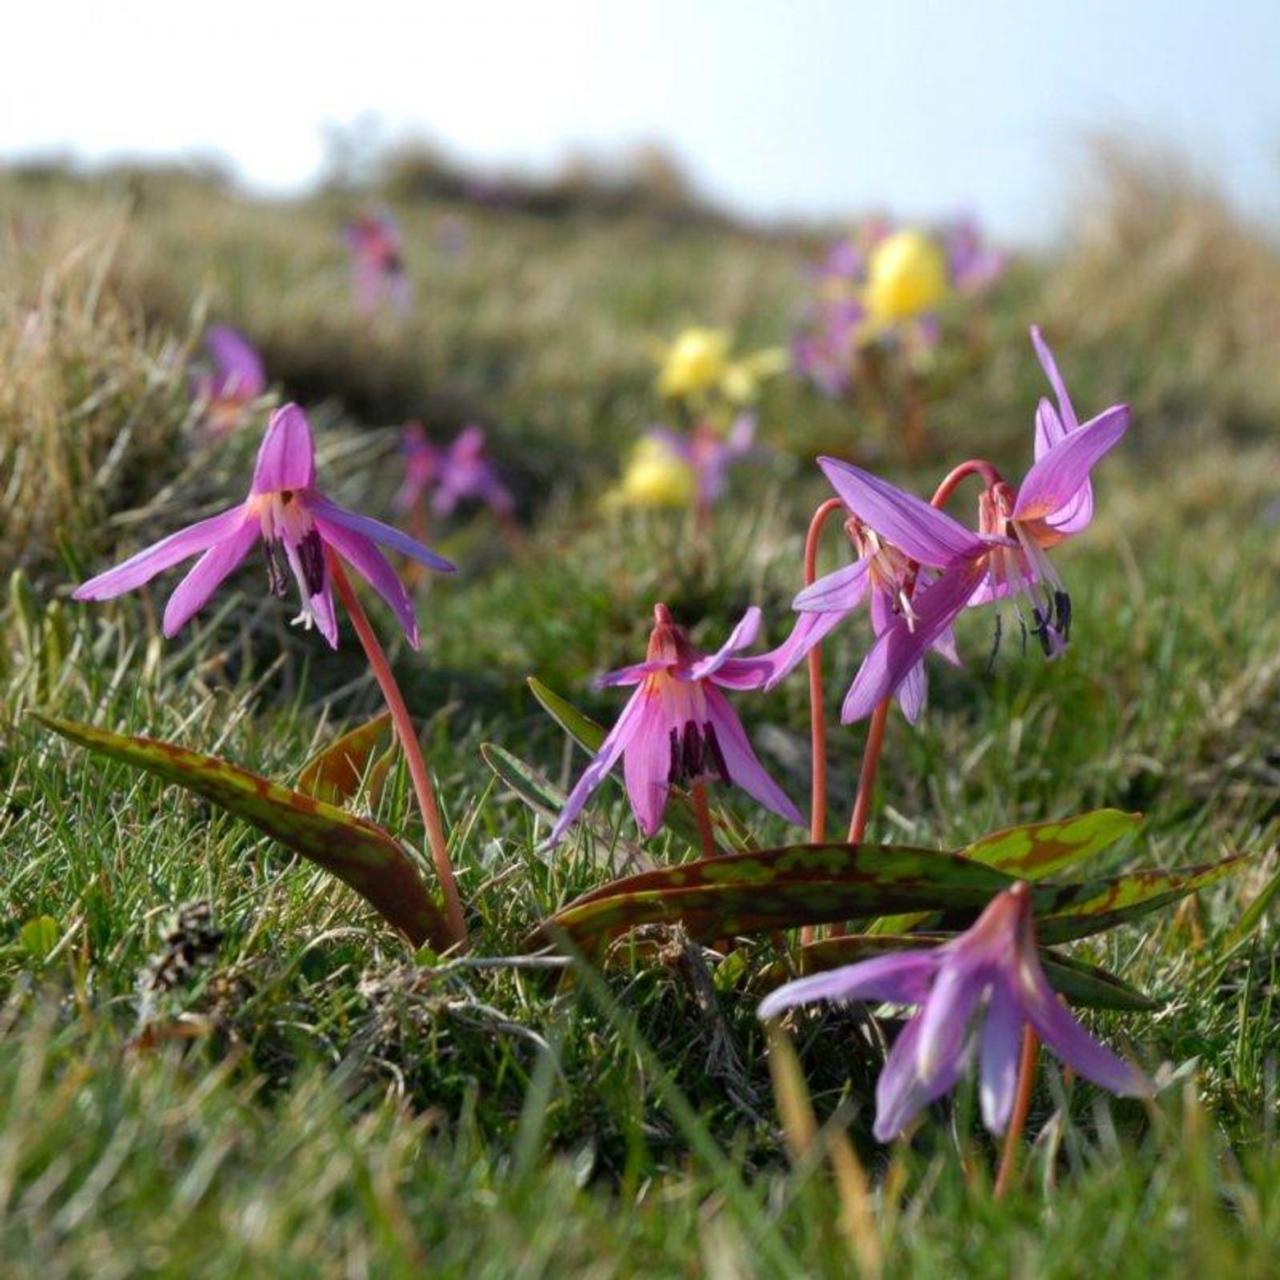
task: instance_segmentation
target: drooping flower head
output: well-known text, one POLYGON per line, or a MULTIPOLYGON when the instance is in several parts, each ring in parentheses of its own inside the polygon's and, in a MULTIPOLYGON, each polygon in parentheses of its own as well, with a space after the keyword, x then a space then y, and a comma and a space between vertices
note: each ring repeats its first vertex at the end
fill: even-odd
POLYGON ((1047 657, 1059 655, 1068 643, 1071 620, 1071 599, 1047 553, 1050 548, 1086 529, 1093 517, 1092 468, 1119 442, 1131 422, 1128 405, 1114 405, 1081 426, 1054 358, 1035 325, 1030 334, 1038 357, 1055 394, 1057 406, 1042 397, 1036 412, 1033 465, 1017 488, 998 483, 981 495, 979 511, 980 529, 1007 537, 1012 545, 993 548, 986 580, 973 598, 974 605, 1003 600, 1011 603, 1019 627, 1036 635, 1047 657), (1029 625, 1019 605, 1025 600, 1030 608, 1029 625))
POLYGON ((825 576, 798 594, 792 605, 802 616, 784 644, 764 657, 773 667, 767 687, 774 687, 819 642, 864 602, 868 602, 875 641, 851 685, 841 711, 845 724, 867 716, 884 697, 896 696, 909 722, 919 719, 928 691, 923 657, 932 648, 955 666, 961 664, 950 627, 983 578, 986 556, 997 538, 972 532, 940 510, 851 464, 825 457, 817 461, 851 514, 845 525, 859 557, 854 563, 825 576))
POLYGON ((343 235, 351 253, 353 289, 357 307, 361 314, 371 316, 385 305, 400 315, 406 314, 411 302, 411 292, 402 254, 402 238, 398 225, 387 211, 361 213, 344 227, 343 235))
POLYGON ((235 429, 247 420, 246 408, 265 393, 267 382, 260 353, 242 334, 229 326, 215 324, 207 330, 203 343, 211 363, 211 368, 197 372, 191 382, 192 398, 202 406, 205 420, 210 429, 219 434, 235 429))
POLYGON ((168 599, 163 619, 164 635, 172 636, 207 603, 223 580, 241 564, 259 540, 265 548, 268 588, 279 597, 287 594, 287 569, 296 581, 303 607, 296 621, 309 628, 313 623, 333 648, 339 639, 325 550, 332 549, 372 585, 390 607, 415 649, 418 644, 418 625, 408 593, 376 544, 387 545, 440 572, 452 572, 454 566, 399 530, 331 503, 315 486, 315 448, 306 416, 296 404, 287 404, 272 415, 259 452, 248 499, 236 507, 182 529, 77 588, 72 597, 79 600, 105 600, 137 588, 166 569, 199 554, 200 558, 168 599))
POLYGON ((798 826, 804 823, 799 811, 766 772, 754 752, 737 715, 721 690, 758 688, 765 676, 759 660, 733 656, 753 643, 759 631, 760 609, 750 608, 721 649, 710 656, 696 649, 663 604, 654 607, 655 623, 644 662, 609 673, 598 681, 599 687, 636 686, 636 690, 596 756, 575 785, 548 841, 555 845, 580 814, 588 798, 622 756, 626 788, 637 823, 645 836, 652 837, 660 827, 671 786, 713 781, 739 786, 761 804, 798 826))
POLYGON ((428 440, 420 423, 410 423, 403 429, 402 440, 405 462, 405 477, 393 502, 399 511, 408 511, 430 492, 433 512, 441 518, 451 515, 461 501, 481 501, 500 516, 509 516, 514 509, 514 499, 499 477, 487 453, 485 434, 481 426, 466 426, 448 447, 440 449, 428 440))
POLYGON ((1148 1078, 1093 1038, 1057 998, 1046 977, 1037 952, 1029 886, 1021 882, 996 896, 968 931, 933 949, 895 952, 789 983, 767 996, 758 1009, 760 1018, 772 1018, 787 1009, 821 1000, 859 1000, 920 1006, 919 1011, 902 1029, 886 1061, 877 1086, 874 1136, 885 1143, 903 1131, 921 1110, 953 1088, 976 1047, 982 1117, 989 1131, 1000 1133, 1006 1128, 1015 1096, 1022 1031, 1025 1023, 1070 1067, 1099 1086, 1121 1096, 1149 1096, 1154 1090, 1148 1078))

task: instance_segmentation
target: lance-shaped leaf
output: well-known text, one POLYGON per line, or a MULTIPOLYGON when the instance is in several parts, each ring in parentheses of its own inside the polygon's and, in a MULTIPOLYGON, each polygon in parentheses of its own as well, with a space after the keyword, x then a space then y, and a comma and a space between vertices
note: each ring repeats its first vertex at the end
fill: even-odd
POLYGON ((452 942, 443 916, 430 895, 418 867, 400 843, 379 826, 305 794, 287 788, 219 758, 157 740, 121 735, 76 722, 36 715, 45 726, 88 749, 139 768, 184 787, 246 821, 348 884, 416 946, 425 942, 442 951, 452 942))
POLYGON ((831 844, 802 844, 707 859, 632 876, 583 895, 547 921, 582 948, 599 950, 611 939, 641 924, 681 923, 694 938, 705 939, 904 910, 964 910, 975 915, 993 895, 1014 882, 1000 871, 947 854, 903 846, 831 844))
POLYGON ((598 752, 606 736, 606 730, 536 678, 531 676, 527 680, 528 687, 541 706, 578 744, 591 754, 598 752))
MULTIPOLYGON (((1107 971, 1078 959, 1040 948, 1040 958, 1050 984, 1074 1005, 1134 1012, 1148 1012, 1159 1008, 1160 1004, 1107 971)), ((888 951, 925 948, 941 944, 954 935, 931 933, 905 935, 848 935, 822 940, 801 948, 797 957, 801 975, 837 968, 888 951)), ((786 975, 778 974, 777 981, 786 975)))
POLYGON ((1168 905, 1241 869, 1252 860, 1252 855, 1238 855, 1216 863, 1164 870, 1141 870, 1106 879, 1055 887, 1039 886, 1033 892, 1039 940, 1046 943, 1064 942, 1106 930, 1168 905))
MULTIPOLYGON (((959 855, 997 868, 1019 879, 1035 882, 1090 858, 1140 826, 1143 815, 1107 808, 1087 812, 1070 818, 1021 825, 992 832, 956 851, 959 855)), ((889 935, 907 932, 929 921, 928 914, 917 914, 882 918, 870 926, 871 932, 889 935)))
POLYGON ((370 760, 390 729, 390 711, 383 713, 345 733, 310 758, 299 774, 297 791, 335 805, 340 805, 356 796, 369 768, 370 760))

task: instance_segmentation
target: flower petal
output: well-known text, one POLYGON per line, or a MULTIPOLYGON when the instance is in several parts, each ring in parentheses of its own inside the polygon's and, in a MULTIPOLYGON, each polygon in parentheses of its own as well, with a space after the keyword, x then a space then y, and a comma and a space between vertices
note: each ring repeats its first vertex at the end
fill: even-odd
POLYGON ((322 590, 310 598, 310 608, 317 629, 333 650, 339 646, 339 634, 331 583, 327 576, 322 590))
POLYGON ((804 826, 804 820, 794 804, 768 774, 756 756, 736 713, 723 694, 713 687, 705 687, 705 694, 708 716, 713 727, 731 782, 741 788, 761 804, 797 826, 804 826))
POLYGON ((713 654, 705 656, 685 669, 676 673, 679 679, 689 681, 704 679, 712 675, 735 653, 753 644, 758 636, 762 615, 759 606, 750 606, 722 646, 713 654))
POLYGON ((727 659, 710 678, 713 683, 722 688, 741 690, 763 689, 775 671, 774 663, 768 661, 767 654, 756 657, 727 659))
POLYGON ((650 696, 645 699, 644 710, 624 754, 624 778, 627 792, 637 823, 646 839, 654 836, 660 828, 670 789, 671 749, 671 725, 660 697, 650 696))
POLYGON ((931 950, 907 950, 882 955, 834 970, 791 981, 771 992, 759 1005, 756 1015, 762 1019, 773 1017, 787 1009, 821 1000, 836 1001, 862 1000, 903 1004, 920 1004, 926 998, 939 961, 938 953, 931 950))
POLYGON ((799 616, 789 637, 777 648, 748 661, 765 663, 770 671, 763 686, 767 690, 774 688, 802 661, 813 647, 818 644, 849 615, 840 611, 819 613, 804 613, 799 616))
POLYGON ((902 1029, 882 1069, 876 1091, 877 1110, 873 1133, 878 1142, 888 1142, 898 1135, 919 1111, 955 1086, 963 1062, 963 1052, 956 1055, 955 1059, 941 1064, 937 1074, 927 1083, 921 1078, 918 1068, 918 1044, 922 1019, 917 1015, 902 1029))
POLYGON ((639 683, 647 676, 670 667, 670 662, 663 660, 654 660, 631 665, 603 674, 592 681, 593 687, 597 689, 632 686, 639 683))
POLYGON ((846 696, 842 709, 842 723, 852 723, 870 714, 881 701, 894 693, 924 656, 930 646, 944 634, 983 580, 985 571, 982 561, 972 561, 943 575, 913 600, 915 627, 909 628, 903 617, 896 617, 868 652, 846 696))
POLYGON ((1022 1018, 1017 1000, 1004 982, 997 981, 994 985, 981 1037, 979 1091, 983 1122, 989 1131, 996 1134, 1003 1133, 1010 1115, 1016 1091, 1021 1042, 1022 1018))
POLYGON ((847 566, 829 573, 803 589, 793 600, 792 608, 799 612, 828 612, 837 611, 848 612, 858 607, 866 596, 869 582, 869 559, 862 558, 847 566))
POLYGON ((337 551, 378 593, 391 609, 414 650, 419 647, 419 629, 413 605, 406 588, 395 571, 371 539, 316 514, 313 519, 323 539, 337 551))
POLYGON ((235 535, 248 516, 243 504, 201 521, 176 532, 137 553, 121 564, 87 581, 75 589, 71 598, 78 600, 101 600, 113 598, 145 583, 164 570, 207 549, 216 543, 235 535))
MULTIPOLYGON (((1079 422, 1052 352, 1042 336, 1039 326, 1032 325, 1030 329, 1031 340, 1042 368, 1053 390, 1058 403, 1058 412, 1063 435, 1078 428, 1079 422)), ((1041 456, 1037 440, 1037 459, 1041 456)))
POLYGON ((921 1081, 929 1082, 947 1064, 960 1056, 965 1046, 971 1021, 979 1003, 992 981, 991 967, 962 953, 952 952, 942 959, 928 998, 920 1011, 917 1051, 917 1064, 921 1081))
POLYGON ((1077 1020, 1060 1002, 1047 980, 1033 946, 1019 949, 1010 979, 1023 1015, 1043 1041, 1063 1062, 1100 1087, 1120 1096, 1150 1096, 1155 1090, 1145 1075, 1091 1036, 1077 1020))
POLYGON ((1088 479, 1093 466, 1121 439, 1130 424, 1129 406, 1119 405, 1108 409, 1089 422, 1070 433, 1035 462, 1022 482, 1012 514, 1014 520, 1027 520, 1052 517, 1068 506, 1088 479))
POLYGON ((182 580, 169 598, 163 617, 163 632, 166 637, 171 637, 200 609, 205 605, 221 583, 245 558, 260 536, 260 526, 254 520, 246 520, 228 537, 221 540, 207 550, 182 580))
POLYGON ((414 539, 391 526, 372 518, 347 510, 319 494, 313 492, 307 495, 307 504, 312 513, 330 522, 344 527, 400 552, 439 572, 450 573, 455 572, 455 566, 414 539))
POLYGON ((260 396, 266 388, 265 373, 260 355, 244 336, 230 326, 214 325, 207 330, 203 343, 218 367, 217 394, 248 401, 260 396))
POLYGON ((566 803, 547 841, 547 847, 551 848, 558 844, 568 826, 577 818, 590 795, 611 769, 630 741, 637 728, 648 701, 646 690, 641 688, 628 702, 614 726, 603 742, 599 751, 583 773, 567 798, 566 803))
POLYGON ((960 560, 982 554, 984 541, 957 521, 919 498, 853 465, 827 457, 819 457, 818 463, 849 510, 888 541, 919 562, 937 568, 945 568, 960 560))
POLYGON ((251 487, 251 494, 306 489, 314 485, 315 473, 314 443, 306 415, 298 405, 289 402, 272 414, 259 451, 251 487))
MULTIPOLYGON (((1052 518, 1052 528, 1066 536, 1080 532, 1091 522, 1093 511, 1092 483, 1087 480, 1077 492, 1052 518)), ((1043 398, 1039 404, 1036 418, 1035 457, 1039 459, 1066 436, 1067 432, 1056 412, 1043 398)))

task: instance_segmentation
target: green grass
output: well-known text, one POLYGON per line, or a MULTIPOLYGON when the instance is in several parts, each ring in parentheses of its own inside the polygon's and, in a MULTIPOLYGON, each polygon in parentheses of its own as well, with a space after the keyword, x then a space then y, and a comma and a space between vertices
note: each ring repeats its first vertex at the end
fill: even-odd
MULTIPOLYGON (((989 1194, 994 1154, 964 1090, 909 1145, 880 1149, 869 1139, 870 1095, 882 1053, 856 1012, 815 1012, 792 1025, 819 1118, 846 1126, 874 1179, 887 1275, 1274 1275, 1280 1259, 1280 1143, 1276 1142, 1276 925, 1265 911, 1242 936, 1237 923, 1274 874, 1280 815, 1280 542, 1263 513, 1279 489, 1270 367, 1250 359, 1210 377, 1190 358, 1206 341, 1184 316, 1166 348, 1159 318, 1187 280, 1102 270, 1096 250, 1021 266, 991 304, 988 348, 930 411, 940 462, 904 469, 882 426, 789 382, 770 391, 760 411, 770 464, 741 474, 705 539, 678 513, 601 519, 595 497, 654 410, 648 344, 690 320, 737 324, 744 348, 782 340, 804 292, 798 245, 741 230, 471 214, 468 256, 453 264, 426 249, 441 208, 406 210, 420 303, 405 333, 363 330, 348 313, 334 199, 261 207, 175 178, 101 183, 5 178, 12 220, 0 263, 0 485, 8 486, 4 568, 22 564, 29 584, 0 615, 0 869, 0 1252, 11 1275, 749 1276, 850 1274, 834 1189, 821 1160, 788 1164, 750 984, 773 952, 750 942, 706 1009, 678 959, 577 978, 485 960, 516 955, 539 918, 610 874, 605 844, 577 838, 549 861, 537 849, 546 829, 488 773, 478 747, 497 741, 564 783, 583 763, 524 687, 532 673, 606 720, 622 700, 588 689, 591 674, 634 659, 659 598, 709 643, 750 602, 765 606, 770 643, 783 636, 808 512, 826 494, 809 458, 818 447, 858 454, 923 489, 932 471, 981 449, 1016 477, 1027 463, 1038 374, 1023 335, 1030 319, 1045 319, 1082 410, 1123 396, 1138 408, 1130 441, 1100 472, 1095 526, 1055 557, 1075 599, 1074 646, 1058 664, 1008 645, 987 676, 987 619, 964 620, 965 671, 934 668, 931 709, 918 729, 891 720, 872 836, 950 848, 995 827, 1107 804, 1146 811, 1146 827, 1100 865, 1169 865, 1252 851, 1258 860, 1187 907, 1079 944, 1077 952, 1168 998, 1157 1015, 1090 1019, 1099 1032, 1178 1072, 1151 1111, 1042 1074, 1023 1186, 1000 1205, 989 1194), (30 708, 180 741, 289 781, 316 747, 379 706, 349 633, 339 654, 292 630, 253 567, 176 641, 158 637, 159 588, 103 607, 70 603, 69 584, 189 517, 236 499, 252 466, 253 432, 215 451, 191 443, 181 359, 207 309, 261 338, 280 389, 316 408, 325 477, 338 498, 383 515, 396 478, 392 424, 411 413, 443 432, 473 413, 489 423, 530 525, 528 550, 514 559, 482 516, 441 529, 438 544, 465 572, 421 589, 422 652, 394 654, 437 775, 474 938, 468 963, 418 960, 344 888, 205 804, 52 739, 25 717, 30 708), (221 937, 207 962, 158 985, 176 907, 206 900, 221 937), (51 955, 23 943, 22 925, 45 914, 58 923, 51 955)), ((808 790, 807 711, 801 675, 773 695, 736 699, 765 760, 797 799, 808 790)), ((832 809, 847 814, 862 729, 831 730, 832 809)), ((832 703, 867 641, 858 624, 838 636, 825 657, 832 703)), ((420 839, 405 778, 396 775, 375 816, 420 839)), ((635 837, 619 786, 607 783, 591 807, 601 830, 635 837)), ((790 833, 729 797, 765 841, 790 833)), ((650 848, 658 860, 690 856, 679 838, 663 835, 650 848)), ((1152 217, 1175 242, 1186 222, 1152 217)), ((1203 288, 1230 292, 1231 270, 1203 288)))

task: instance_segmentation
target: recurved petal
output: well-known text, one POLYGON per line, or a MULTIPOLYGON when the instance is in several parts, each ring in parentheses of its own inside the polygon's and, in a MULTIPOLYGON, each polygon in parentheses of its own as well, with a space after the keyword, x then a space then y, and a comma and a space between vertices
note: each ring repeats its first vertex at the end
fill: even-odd
POLYGON ((740 787, 761 804, 797 826, 804 826, 804 820, 795 805, 767 773, 755 754, 735 711, 718 689, 708 686, 705 691, 707 709, 731 782, 740 787))
POLYGON ((847 566, 829 573, 803 589, 793 600, 792 607, 799 612, 849 612, 858 607, 866 597, 869 583, 869 560, 862 558, 847 566))
POLYGON ((320 592, 310 598, 310 607, 317 629, 333 650, 338 649, 339 633, 332 592, 332 585, 327 577, 320 592))
POLYGON ((910 629, 903 617, 895 617, 867 654, 846 696, 842 709, 842 723, 852 723, 870 714, 878 703, 895 692, 931 646, 951 625, 984 578, 982 562, 971 561, 944 574, 913 600, 915 623, 910 629))
POLYGON ((414 539, 391 526, 377 520, 348 510, 314 492, 307 497, 308 508, 316 515, 400 552, 438 572, 451 573, 455 571, 455 566, 414 539))
MULTIPOLYGON (((1065 432, 1075 430, 1079 424, 1071 401, 1051 350, 1042 336, 1039 326, 1033 325, 1030 330, 1031 339, 1038 358, 1057 399, 1061 424, 1065 432)), ((1037 438, 1037 450, 1036 457, 1040 456, 1037 438)))
POLYGON ((998 981, 994 984, 981 1037, 979 1091, 983 1122, 991 1133, 1001 1134, 1006 1127, 1015 1096, 1021 1043, 1022 1019, 1017 1000, 1004 982, 998 981))
POLYGON ((646 838, 654 836, 660 828, 670 789, 671 746, 670 733, 672 727, 664 711, 661 697, 641 692, 644 706, 638 723, 624 754, 624 780, 636 822, 646 838))
POLYGON ((252 494, 290 490, 295 491, 309 488, 314 484, 315 474, 314 443, 306 415, 298 405, 289 403, 276 410, 271 417, 259 451, 251 487, 252 494))
POLYGON ((917 1067, 922 1081, 930 1081, 948 1064, 959 1058, 965 1047, 971 1022, 984 993, 991 984, 992 976, 989 967, 953 953, 941 961, 928 998, 920 1012, 917 1051, 917 1067))
POLYGON ((248 519, 230 536, 218 542, 207 550, 177 586, 167 602, 163 618, 163 634, 170 638, 197 612, 205 605, 221 583, 245 558, 260 535, 260 527, 248 519))
POLYGON ((685 671, 679 673, 680 678, 692 681, 706 678, 712 675, 735 653, 753 644, 758 636, 762 616, 759 607, 751 605, 719 650, 698 660, 685 671))
POLYGON ((395 571, 370 538, 337 524, 322 516, 314 515, 315 524, 323 539, 337 551, 363 577, 370 583, 390 608, 414 649, 419 647, 419 630, 412 602, 406 589, 395 571))
POLYGON ((924 1107, 954 1087, 963 1063, 963 1053, 942 1064, 936 1074, 927 1082, 921 1077, 918 1067, 918 1047, 921 1019, 919 1015, 909 1021, 900 1033, 882 1069, 876 1091, 877 1110, 873 1133, 878 1141, 887 1143, 897 1136, 924 1107))
POLYGON ((654 660, 627 666, 604 674, 594 679, 592 683, 595 688, 623 687, 637 685, 647 676, 668 668, 671 663, 660 660, 654 660))
POLYGON ((791 633, 782 645, 754 659, 742 660, 765 664, 769 672, 762 687, 768 690, 774 688, 802 661, 813 647, 823 641, 849 614, 840 612, 806 613, 799 615, 791 633))
POLYGON ((1043 1041, 1065 1063, 1085 1078, 1115 1094, 1123 1096, 1151 1096, 1154 1092, 1153 1086, 1144 1074, 1092 1037, 1060 1001, 1048 982, 1033 947, 1019 948, 1016 967, 1009 980, 1025 1018, 1043 1041))
POLYGON ((242 400, 253 399, 262 394, 266 386, 265 372, 258 351, 236 330, 226 325, 213 325, 206 332, 204 344, 218 367, 221 394, 231 394, 242 400))
POLYGON ((641 689, 631 697, 615 725, 601 745, 600 750, 585 770, 572 790, 547 842, 548 849, 558 844, 568 826, 577 818, 590 795, 612 768, 632 737, 638 726, 647 701, 645 691, 641 689))
POLYGON ((773 1017, 787 1009, 823 1000, 832 1001, 866 1000, 899 1004, 919 1004, 925 1000, 938 963, 937 953, 929 950, 911 950, 886 954, 837 969, 788 982, 771 993, 760 1003, 757 1012, 761 1019, 773 1017))
POLYGON ((1130 412, 1126 405, 1112 407, 1067 435, 1034 463, 1020 486, 1012 514, 1014 520, 1051 519, 1073 502, 1077 493, 1089 479, 1092 468, 1122 438, 1129 424, 1130 412))
POLYGON ((819 457, 818 463, 849 510, 888 541, 922 564, 942 568, 982 553, 985 548, 982 540, 960 523, 921 499, 851 464, 827 457, 819 457))
POLYGON ((222 540, 234 536, 248 518, 243 504, 191 525, 140 551, 121 564, 87 581, 75 589, 72 597, 77 600, 102 600, 116 597, 145 583, 164 570, 207 549, 222 540))

